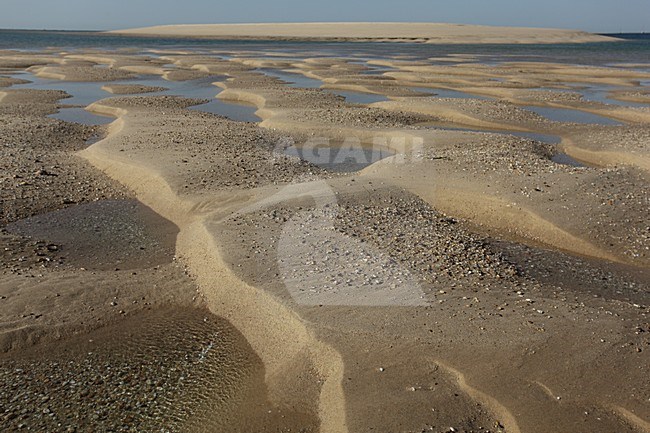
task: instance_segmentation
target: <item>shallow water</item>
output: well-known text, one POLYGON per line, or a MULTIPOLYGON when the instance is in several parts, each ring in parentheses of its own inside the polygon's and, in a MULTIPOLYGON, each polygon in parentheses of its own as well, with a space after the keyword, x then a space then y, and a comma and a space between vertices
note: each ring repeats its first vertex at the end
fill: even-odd
MULTIPOLYGON (((238 428, 247 423, 265 425, 274 423, 266 397, 263 365, 244 338, 231 324, 203 309, 174 306, 161 309, 149 309, 128 317, 118 324, 29 351, 0 359, 0 383, 4 392, 0 392, 0 404, 10 417, 5 418, 3 431, 136 431, 149 432, 194 431, 254 431, 238 428)), ((294 426, 275 425, 277 432, 294 426)))
POLYGON ((440 98, 467 99, 473 99, 486 100, 493 99, 488 97, 466 93, 461 91, 456 90, 435 88, 419 87, 410 87, 411 90, 421 93, 423 93, 440 98))
POLYGON ((83 107, 61 108, 58 113, 48 116, 56 119, 88 125, 101 125, 111 123, 115 118, 90 113, 82 108, 100 100, 111 97, 122 97, 168 95, 199 99, 211 99, 209 103, 194 106, 189 109, 225 116, 233 121, 257 122, 261 119, 255 115, 256 107, 245 104, 225 101, 215 98, 223 89, 212 84, 221 77, 212 77, 179 82, 165 80, 159 76, 143 76, 129 80, 106 82, 74 82, 44 79, 25 73, 12 75, 17 78, 29 79, 31 83, 16 85, 12 87, 17 89, 60 90, 67 92, 72 97, 62 99, 60 103, 66 105, 77 105, 83 107), (130 95, 115 95, 101 89, 105 84, 116 84, 141 85, 168 88, 164 91, 130 95))
POLYGON ((445 45, 410 43, 388 43, 342 42, 338 43, 294 41, 233 41, 193 40, 184 38, 134 37, 92 32, 68 32, 0 30, 0 48, 18 49, 35 51, 51 47, 71 49, 90 47, 96 49, 114 49, 128 47, 146 47, 152 49, 190 50, 199 53, 212 54, 218 51, 253 51, 287 53, 315 53, 319 56, 348 56, 355 55, 360 58, 368 59, 395 56, 405 59, 420 60, 457 54, 480 55, 480 62, 490 64, 507 61, 533 60, 575 64, 606 65, 614 63, 639 63, 639 59, 644 59, 650 57, 650 39, 645 35, 632 35, 627 41, 583 44, 451 44, 445 45))
POLYGON ((200 111, 223 116, 235 121, 246 122, 258 122, 262 119, 255 115, 257 108, 248 104, 227 101, 216 98, 217 95, 223 91, 223 89, 213 84, 223 77, 211 77, 179 82, 165 80, 161 77, 153 76, 155 77, 139 78, 128 82, 128 84, 134 84, 159 87, 165 87, 169 90, 153 93, 148 93, 140 96, 153 95, 164 95, 179 96, 197 99, 209 99, 210 102, 190 107, 190 110, 200 111))
POLYGON ((116 119, 113 117, 96 114, 88 111, 80 107, 71 107, 67 108, 61 108, 57 113, 46 116, 48 117, 64 121, 82 124, 91 126, 98 125, 105 125, 112 122, 116 119))
POLYGON ((116 120, 112 117, 95 114, 87 111, 83 108, 99 100, 112 96, 114 96, 100 88, 107 83, 89 82, 70 82, 57 80, 45 79, 29 74, 13 74, 13 77, 25 79, 31 81, 31 83, 20 84, 12 86, 12 88, 19 89, 52 90, 63 90, 72 97, 60 99, 60 103, 66 105, 76 105, 82 107, 72 107, 62 108, 56 113, 47 116, 49 117, 60 120, 88 125, 104 125, 116 120))
POLYGON ((110 93, 100 88, 107 83, 103 82, 76 82, 46 79, 30 74, 17 74, 12 77, 25 79, 31 81, 31 83, 20 84, 10 87, 14 89, 59 90, 65 91, 72 97, 61 100, 61 102, 67 105, 75 105, 86 106, 105 98, 114 96, 110 93))
POLYGON ((627 107, 645 107, 650 105, 641 103, 622 101, 615 99, 609 97, 609 92, 617 90, 631 90, 628 88, 623 88, 614 86, 602 85, 597 86, 581 87, 575 87, 570 89, 547 87, 537 88, 536 91, 547 91, 565 93, 579 93, 585 101, 602 103, 603 104, 613 105, 627 107))
POLYGON ((563 165, 566 165, 574 167, 586 167, 586 166, 568 155, 564 153, 560 152, 561 153, 557 153, 551 157, 551 160, 556 163, 563 165))
POLYGON ((609 92, 618 88, 612 87, 590 87, 585 89, 576 89, 575 91, 580 93, 585 100, 595 102, 612 105, 627 107, 648 107, 650 104, 628 101, 623 101, 611 98, 608 95, 609 92))
MULTIPOLYGON (((260 69, 260 71, 269 76, 278 78, 288 83, 288 87, 299 88, 321 88, 323 81, 305 76, 300 74, 268 69, 260 69)), ((344 97, 348 103, 359 104, 371 104, 377 102, 381 102, 389 100, 389 98, 383 95, 351 91, 332 89, 327 89, 328 92, 344 97)))
POLYGON ((393 67, 382 65, 378 65, 370 64, 367 62, 374 59, 368 58, 364 58, 359 61, 355 61, 350 63, 361 65, 369 69, 368 70, 360 71, 360 74, 369 75, 381 75, 386 72, 397 71, 398 69, 393 67))
POLYGON ((199 111, 209 113, 226 117, 231 120, 239 122, 258 122, 261 120, 255 113, 258 107, 240 102, 227 102, 221 99, 213 98, 210 102, 194 106, 188 107, 189 110, 199 111))
POLYGON ((387 96, 383 95, 350 91, 344 90, 328 89, 328 91, 337 95, 344 97, 348 103, 355 104, 360 104, 365 105, 380 102, 388 101, 389 99, 387 96))
POLYGON ((550 144, 558 144, 562 141, 561 137, 553 135, 544 134, 529 132, 507 131, 498 131, 499 133, 503 133, 513 135, 518 137, 527 138, 533 140, 550 144))
POLYGON ((524 106, 523 108, 536 113, 549 120, 559 122, 602 125, 617 126, 624 124, 622 122, 599 115, 578 110, 562 108, 529 106, 524 106))
POLYGON ((278 78, 288 83, 288 87, 299 88, 319 88, 322 86, 323 82, 320 80, 309 77, 303 75, 298 73, 294 73, 272 69, 268 69, 260 69, 258 70, 268 76, 278 78))

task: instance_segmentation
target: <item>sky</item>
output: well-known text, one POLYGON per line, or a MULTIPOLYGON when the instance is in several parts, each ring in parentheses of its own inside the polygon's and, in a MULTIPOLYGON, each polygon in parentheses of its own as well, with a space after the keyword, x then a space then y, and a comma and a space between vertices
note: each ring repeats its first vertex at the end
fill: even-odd
POLYGON ((650 32, 650 0, 465 0, 326 0, 322 1, 298 0, 112 0, 1 0, 0 5, 0 28, 87 30, 108 30, 166 24, 194 24, 264 22, 392 21, 465 23, 470 24, 568 28, 597 32, 650 32))

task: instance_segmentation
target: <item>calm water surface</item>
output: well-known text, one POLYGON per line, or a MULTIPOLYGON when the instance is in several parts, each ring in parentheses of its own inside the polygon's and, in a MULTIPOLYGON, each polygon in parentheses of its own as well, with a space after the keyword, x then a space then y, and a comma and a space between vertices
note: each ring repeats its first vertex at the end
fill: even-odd
POLYGON ((537 45, 479 44, 447 45, 403 43, 330 42, 262 41, 230 41, 194 40, 181 38, 135 37, 93 32, 0 30, 0 49, 41 50, 48 48, 69 49, 93 48, 110 50, 133 48, 144 51, 160 49, 188 49, 203 53, 238 51, 265 51, 271 55, 275 53, 290 53, 300 56, 352 56, 365 60, 395 56, 405 60, 421 60, 453 54, 481 56, 479 62, 488 64, 506 61, 548 61, 596 65, 608 65, 622 63, 647 63, 650 69, 650 34, 629 35, 621 42, 578 44, 541 44, 537 45))

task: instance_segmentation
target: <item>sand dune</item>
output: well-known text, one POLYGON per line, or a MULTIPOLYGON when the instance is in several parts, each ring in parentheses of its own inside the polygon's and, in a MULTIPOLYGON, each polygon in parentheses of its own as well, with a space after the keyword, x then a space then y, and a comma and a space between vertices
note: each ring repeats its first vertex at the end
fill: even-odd
POLYGON ((367 40, 405 42, 418 42, 448 44, 459 43, 579 43, 613 41, 617 39, 576 30, 483 26, 455 24, 431 23, 263 23, 258 24, 216 24, 194 25, 169 25, 111 31, 120 34, 211 38, 220 39, 288 39, 353 40, 367 40))

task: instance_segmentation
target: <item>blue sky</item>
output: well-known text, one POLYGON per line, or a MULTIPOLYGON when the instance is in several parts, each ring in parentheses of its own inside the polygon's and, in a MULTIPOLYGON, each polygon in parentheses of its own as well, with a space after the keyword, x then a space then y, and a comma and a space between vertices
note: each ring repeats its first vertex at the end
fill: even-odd
POLYGON ((573 28, 596 32, 635 32, 650 31, 650 0, 547 0, 539 1, 517 0, 326 0, 317 2, 306 0, 239 0, 233 1, 189 0, 1 0, 0 28, 63 29, 86 29, 97 30, 136 27, 161 24, 200 23, 349 21, 397 21, 442 22, 474 24, 573 28))

